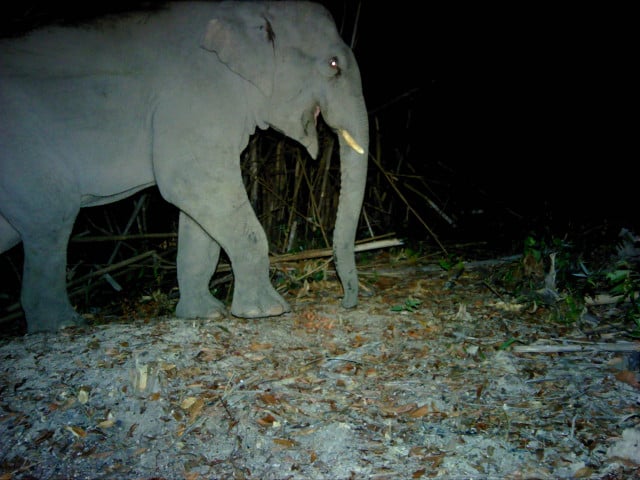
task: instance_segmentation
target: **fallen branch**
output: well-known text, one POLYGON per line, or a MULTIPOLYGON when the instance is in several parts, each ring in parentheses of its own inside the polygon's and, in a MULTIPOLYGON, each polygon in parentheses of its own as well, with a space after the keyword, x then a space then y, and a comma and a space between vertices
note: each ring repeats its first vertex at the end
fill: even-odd
POLYGON ((551 353, 574 352, 606 351, 613 352, 629 352, 640 351, 640 342, 619 342, 615 343, 589 343, 578 345, 517 345, 512 347, 513 351, 517 353, 551 353))
MULTIPOLYGON (((607 305, 620 303, 627 302, 631 302, 630 296, 618 295, 617 296, 606 294, 599 294, 594 297, 585 296, 585 304, 594 306, 599 305, 607 305)), ((634 300, 638 300, 640 293, 636 292, 634 295, 634 300)))
MULTIPOLYGON (((278 263, 318 258, 333 256, 333 250, 330 248, 325 248, 287 254, 270 256, 271 263, 278 263)), ((355 251, 359 252, 377 249, 388 248, 403 245, 403 241, 394 237, 393 239, 377 240, 356 244, 355 251)))

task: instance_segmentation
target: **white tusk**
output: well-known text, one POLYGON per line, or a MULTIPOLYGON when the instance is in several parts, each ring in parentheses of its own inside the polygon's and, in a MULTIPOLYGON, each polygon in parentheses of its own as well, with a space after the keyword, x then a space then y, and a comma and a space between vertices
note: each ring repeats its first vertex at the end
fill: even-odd
POLYGON ((339 129, 339 131, 342 136, 348 145, 358 153, 360 154, 364 154, 364 150, 353 138, 348 131, 347 131, 343 129, 339 129))

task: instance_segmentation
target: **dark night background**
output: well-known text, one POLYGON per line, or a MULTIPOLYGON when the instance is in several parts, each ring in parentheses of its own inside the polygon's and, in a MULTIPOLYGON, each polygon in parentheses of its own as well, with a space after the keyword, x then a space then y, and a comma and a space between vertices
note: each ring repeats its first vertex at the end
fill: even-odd
MULTIPOLYGON (((423 202, 413 204, 436 234, 446 238, 511 236, 516 244, 530 230, 547 230, 560 237, 601 229, 634 228, 638 222, 636 211, 636 147, 629 147, 632 132, 631 117, 637 115, 628 92, 633 78, 632 57, 626 56, 625 12, 549 9, 466 7, 441 8, 419 2, 379 2, 347 0, 322 0, 334 16, 346 42, 350 43, 357 22, 354 50, 359 61, 372 124, 378 122, 386 168, 390 169, 399 157, 425 178, 431 190, 425 193, 458 223, 453 228, 423 202)), ((95 11, 126 10, 136 2, 96 2, 71 6, 65 3, 23 4, 11 6, 3 21, 12 26, 89 16, 95 11)), ((388 227, 410 237, 428 238, 430 234, 412 220, 388 227)))

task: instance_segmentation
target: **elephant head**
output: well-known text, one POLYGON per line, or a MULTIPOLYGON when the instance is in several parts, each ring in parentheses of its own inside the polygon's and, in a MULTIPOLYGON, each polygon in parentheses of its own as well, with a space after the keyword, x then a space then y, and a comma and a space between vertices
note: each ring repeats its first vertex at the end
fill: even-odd
POLYGON ((338 134, 341 162, 341 185, 337 215, 333 238, 333 245, 336 268, 344 290, 343 307, 354 307, 357 303, 358 283, 354 252, 355 237, 366 185, 369 135, 367 110, 363 96, 359 69, 354 54, 341 38, 330 13, 318 4, 303 2, 264 2, 262 10, 258 11, 245 4, 235 3, 210 21, 202 40, 202 47, 217 54, 220 60, 241 77, 255 86, 265 100, 258 119, 259 123, 273 128, 300 142, 314 159, 318 154, 316 122, 320 113, 328 125, 338 134))

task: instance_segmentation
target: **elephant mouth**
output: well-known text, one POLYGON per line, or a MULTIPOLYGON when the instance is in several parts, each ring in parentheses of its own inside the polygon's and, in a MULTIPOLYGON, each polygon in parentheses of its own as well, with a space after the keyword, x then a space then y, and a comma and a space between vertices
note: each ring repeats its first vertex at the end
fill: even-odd
MULTIPOLYGON (((364 154, 364 150, 351 135, 348 130, 342 128, 338 128, 337 130, 349 147, 350 147, 359 154, 364 154)), ((317 119, 321 112, 320 106, 317 105, 313 115, 314 123, 317 128, 317 119)))

